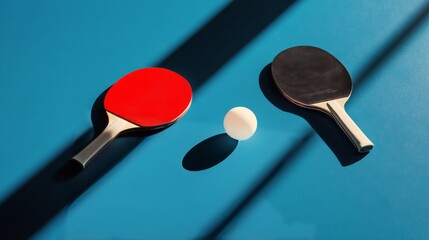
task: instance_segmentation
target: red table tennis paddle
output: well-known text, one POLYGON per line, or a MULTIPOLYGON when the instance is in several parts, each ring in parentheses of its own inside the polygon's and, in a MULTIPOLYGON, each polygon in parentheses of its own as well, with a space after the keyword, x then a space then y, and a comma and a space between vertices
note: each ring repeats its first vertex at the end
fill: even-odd
POLYGON ((274 59, 271 66, 272 74, 276 85, 279 90, 288 100, 297 105, 303 107, 319 110, 331 116, 339 125, 353 143, 359 152, 365 152, 371 150, 374 145, 359 128, 344 110, 344 106, 351 94, 352 90, 352 81, 348 72, 341 62, 329 53, 319 48, 308 46, 298 46, 286 50, 278 54, 274 59))
POLYGON ((139 130, 137 129, 150 130, 165 127, 174 123, 186 113, 190 106, 192 99, 192 90, 190 85, 186 79, 180 75, 172 71, 161 68, 143 68, 130 73, 124 76, 109 89, 104 100, 104 107, 107 112, 108 118, 108 124, 104 131, 72 159, 81 164, 83 168, 87 166, 94 157, 117 136, 126 131, 139 130))

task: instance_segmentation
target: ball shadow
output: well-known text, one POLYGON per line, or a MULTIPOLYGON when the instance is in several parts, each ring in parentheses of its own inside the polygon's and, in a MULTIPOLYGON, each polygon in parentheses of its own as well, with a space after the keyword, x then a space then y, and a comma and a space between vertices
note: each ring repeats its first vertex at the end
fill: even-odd
POLYGON ((274 106, 283 111, 295 114, 305 119, 328 146, 337 157, 342 166, 348 166, 364 158, 369 153, 359 153, 342 130, 331 117, 324 113, 314 110, 303 108, 296 105, 284 98, 277 89, 274 82, 271 71, 271 63, 264 67, 259 76, 259 85, 261 90, 264 95, 274 106))
POLYGON ((222 133, 208 138, 194 146, 184 157, 182 162, 182 166, 187 170, 192 171, 199 171, 203 170, 208 169, 215 166, 225 160, 235 149, 238 144, 238 140, 233 139, 225 133, 222 133))

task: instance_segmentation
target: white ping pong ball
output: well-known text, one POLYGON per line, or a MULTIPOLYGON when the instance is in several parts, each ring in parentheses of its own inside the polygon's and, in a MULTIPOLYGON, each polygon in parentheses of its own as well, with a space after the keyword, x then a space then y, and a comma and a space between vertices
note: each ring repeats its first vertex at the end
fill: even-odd
POLYGON ((239 140, 246 140, 250 138, 255 132, 257 128, 257 120, 255 115, 249 108, 241 107, 235 107, 228 111, 224 118, 224 128, 226 133, 232 138, 239 140))

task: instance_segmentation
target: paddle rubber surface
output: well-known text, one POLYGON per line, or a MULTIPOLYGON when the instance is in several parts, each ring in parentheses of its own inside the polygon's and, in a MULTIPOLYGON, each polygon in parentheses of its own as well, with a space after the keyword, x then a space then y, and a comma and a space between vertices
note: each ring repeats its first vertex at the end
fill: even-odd
POLYGON ((284 96, 301 105, 309 105, 317 103, 342 98, 349 97, 352 90, 352 82, 349 74, 341 62, 329 53, 319 48, 307 46, 298 46, 286 50, 278 54, 274 59, 271 67, 274 80, 277 86, 284 96))
POLYGON ((186 112, 190 105, 192 98, 192 90, 190 85, 186 79, 180 75, 172 71, 161 68, 143 68, 130 73, 123 77, 111 87, 106 95, 104 102, 104 106, 106 110, 126 120, 143 127, 154 127, 166 125, 175 122, 186 112))

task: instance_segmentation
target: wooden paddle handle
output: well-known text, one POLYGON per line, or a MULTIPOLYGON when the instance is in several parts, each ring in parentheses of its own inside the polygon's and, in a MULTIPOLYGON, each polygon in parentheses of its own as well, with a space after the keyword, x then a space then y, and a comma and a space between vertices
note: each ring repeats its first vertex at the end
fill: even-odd
POLYGON ((109 119, 109 123, 108 125, 99 136, 98 136, 91 142, 82 150, 71 159, 74 160, 81 164, 82 168, 85 168, 98 153, 104 148, 116 137, 123 131, 131 128, 137 126, 131 123, 108 112, 107 112, 109 119))
POLYGON ((332 115, 336 121, 346 134, 353 143, 359 152, 364 152, 368 151, 372 149, 374 145, 354 122, 346 112, 343 107, 336 101, 328 101, 327 105, 332 115))

